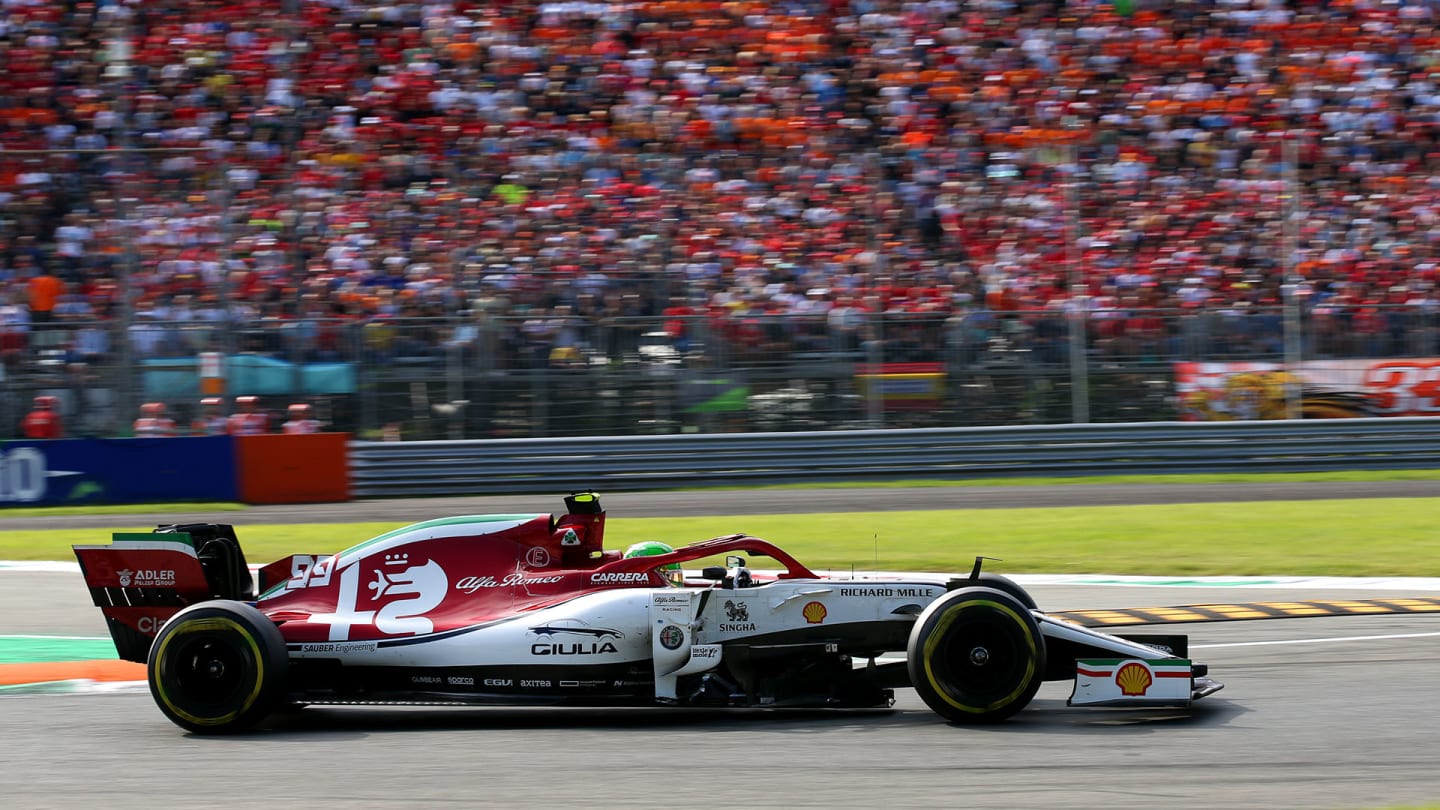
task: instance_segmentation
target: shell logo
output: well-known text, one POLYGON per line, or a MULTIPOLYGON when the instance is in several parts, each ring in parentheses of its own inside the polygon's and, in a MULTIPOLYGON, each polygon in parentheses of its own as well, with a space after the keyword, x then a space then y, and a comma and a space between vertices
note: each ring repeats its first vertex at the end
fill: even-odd
POLYGON ((822 623, 828 614, 826 607, 821 603, 816 601, 811 601, 802 607, 802 615, 808 624, 818 624, 822 623))
POLYGON ((1153 682, 1153 677, 1147 667, 1134 661, 1124 664, 1116 673, 1115 680, 1123 695, 1128 696, 1144 696, 1153 682))

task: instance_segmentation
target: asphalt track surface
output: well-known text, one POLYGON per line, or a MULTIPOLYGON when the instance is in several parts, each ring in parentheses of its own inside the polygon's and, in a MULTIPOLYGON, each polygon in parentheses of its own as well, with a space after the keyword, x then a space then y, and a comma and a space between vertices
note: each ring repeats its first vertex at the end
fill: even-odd
MULTIPOLYGON (((263 802, 305 807, 799 807, 1156 808, 1362 808, 1433 802, 1440 794, 1440 725, 1434 722, 1435 673, 1440 670, 1440 617, 1421 615, 1298 619, 1187 625, 1194 656, 1228 687, 1188 712, 1068 709, 1066 684, 1047 684, 1032 705, 1006 725, 981 728, 950 726, 933 715, 910 690, 899 690, 894 709, 850 712, 360 708, 308 709, 243 737, 190 737, 164 720, 146 693, 0 696, 0 793, 7 807, 134 807, 189 803, 213 807, 251 807, 263 802)), ((100 618, 74 575, 0 572, 0 615, 4 632, 104 633, 100 618)), ((1065 609, 1375 596, 1372 591, 1330 590, 1038 586, 1032 589, 1042 609, 1065 609)), ((658 514, 739 514, 777 511, 764 493, 749 492, 675 511, 672 494, 646 496, 658 514)), ((1165 502, 1308 497, 1244 485, 1244 495, 1167 489, 1165 502)), ((908 508, 963 508, 958 490, 932 491, 908 508)), ((348 509, 344 520, 410 520, 391 503, 380 518, 348 509)), ((1385 484, 1384 496, 1434 495, 1434 482, 1428 488, 1385 484)), ((624 496, 605 497, 611 514, 643 513, 624 496)), ((1070 498, 1027 488, 1026 506, 1070 498)), ((840 491, 847 509, 866 509, 870 495, 840 491)), ((533 511, 511 498, 500 511, 533 511)), ((871 492, 893 505, 895 490, 871 492)))

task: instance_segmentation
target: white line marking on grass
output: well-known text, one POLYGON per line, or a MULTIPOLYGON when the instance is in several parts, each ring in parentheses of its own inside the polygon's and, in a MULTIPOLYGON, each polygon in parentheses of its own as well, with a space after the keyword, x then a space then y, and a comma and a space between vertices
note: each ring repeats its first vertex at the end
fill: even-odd
POLYGON ((1182 576, 1173 577, 1093 574, 1057 575, 1037 574, 1006 574, 1012 579, 1023 585, 1065 585, 1190 588, 1200 587, 1237 588, 1338 589, 1431 591, 1440 590, 1440 577, 1374 577, 1282 576, 1260 577, 1182 576))
POLYGON ((6 634, 0 636, 0 641, 17 639, 24 640, 56 640, 71 641, 84 640, 107 641, 112 639, 108 636, 72 636, 48 634, 6 634))
MULTIPOLYGON (((1050 585, 1116 587, 1210 588, 1332 589, 1428 591, 1440 591, 1440 577, 1350 577, 1298 576, 1148 576, 1093 574, 1034 574, 1006 573, 1007 577, 1024 586, 1050 585)), ((63 561, 0 561, 0 573, 16 572, 35 573, 80 573, 78 563, 63 561)), ((927 579, 942 584, 950 579, 965 576, 965 571, 947 573, 937 572, 855 571, 852 578, 860 580, 927 579)), ((848 579, 852 577, 851 573, 826 569, 818 572, 822 577, 848 579)), ((263 566, 251 563, 250 569, 255 572, 263 566)), ((755 571, 774 575, 774 571, 755 571)))
POLYGON ((1190 645, 1190 649, 1208 649, 1261 646, 1328 643, 1423 638, 1440 636, 1440 632, 1430 632, 1428 633, 1414 633, 1339 637, 1321 638, 1287 639, 1259 641, 1203 644, 1190 645))
POLYGON ((78 573, 80 569, 77 562, 51 561, 0 561, 0 571, 15 571, 45 573, 78 573))

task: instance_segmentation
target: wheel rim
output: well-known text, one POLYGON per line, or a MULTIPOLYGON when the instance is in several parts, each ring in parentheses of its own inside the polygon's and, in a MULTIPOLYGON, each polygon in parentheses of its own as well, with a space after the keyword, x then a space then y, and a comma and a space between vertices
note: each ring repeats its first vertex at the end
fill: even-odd
POLYGON ((250 688, 247 672, 253 672, 254 664, 247 650, 233 640, 217 634, 206 634, 185 641, 175 652, 169 674, 177 693, 175 697, 183 701, 198 714, 226 713, 230 711, 250 688))
POLYGON ((959 620, 950 628, 933 661, 940 681, 957 700, 973 706, 991 706, 1013 695, 1019 685, 1032 670, 1027 640, 1012 623, 988 617, 972 617, 959 620))

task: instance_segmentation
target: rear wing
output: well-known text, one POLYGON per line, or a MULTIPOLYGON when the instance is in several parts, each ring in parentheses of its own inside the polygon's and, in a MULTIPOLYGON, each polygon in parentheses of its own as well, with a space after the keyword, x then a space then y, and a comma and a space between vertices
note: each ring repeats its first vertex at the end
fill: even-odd
POLYGON ((254 600, 254 582, 232 527, 222 524, 163 525, 149 533, 115 533, 109 545, 78 545, 73 548, 94 604, 101 609, 121 660, 145 662, 155 635, 170 617, 187 605, 219 598, 246 601, 254 600))

